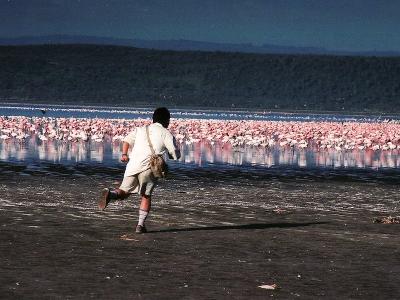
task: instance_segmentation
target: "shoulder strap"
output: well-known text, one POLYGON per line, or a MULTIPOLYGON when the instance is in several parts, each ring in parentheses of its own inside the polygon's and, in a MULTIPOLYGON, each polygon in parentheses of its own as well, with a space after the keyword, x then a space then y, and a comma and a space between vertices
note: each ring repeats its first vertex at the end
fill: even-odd
POLYGON ((154 156, 155 152, 153 146, 151 142, 151 140, 149 134, 149 126, 146 126, 146 131, 148 142, 152 153, 154 156))

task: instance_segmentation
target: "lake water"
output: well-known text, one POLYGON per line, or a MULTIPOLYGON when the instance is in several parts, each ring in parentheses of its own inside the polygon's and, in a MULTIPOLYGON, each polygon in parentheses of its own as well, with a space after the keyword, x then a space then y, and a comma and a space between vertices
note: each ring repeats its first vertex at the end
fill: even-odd
MULTIPOLYGON (((228 120, 251 120, 294 121, 321 121, 344 122, 373 122, 385 120, 400 120, 400 115, 395 114, 391 115, 363 115, 359 114, 349 115, 344 115, 325 113, 284 113, 265 111, 248 111, 242 110, 228 111, 216 110, 212 111, 208 110, 196 110, 170 109, 173 118, 219 119, 228 120)), ((100 106, 59 105, 41 104, 29 104, 25 105, 17 104, 0 104, 0 115, 17 116, 43 116, 42 110, 46 117, 64 117, 87 118, 123 118, 127 119, 140 118, 150 118, 154 110, 147 108, 139 108, 100 106)))
MULTIPOLYGON (((393 174, 400 174, 400 158, 398 150, 394 151, 337 151, 328 148, 323 151, 310 147, 304 150, 292 149, 283 149, 279 147, 266 148, 248 146, 236 147, 220 144, 197 143, 188 145, 184 144, 180 145, 183 156, 178 162, 169 162, 172 169, 192 169, 216 170, 220 172, 228 172, 232 170, 263 172, 274 172, 278 170, 287 170, 284 172, 313 172, 317 173, 326 172, 345 174, 368 174, 373 177, 388 173, 393 174)), ((22 164, 35 169, 45 168, 49 165, 62 165, 70 167, 78 165, 123 169, 124 165, 119 160, 121 153, 121 142, 112 142, 110 138, 106 138, 103 142, 87 141, 89 142, 67 143, 60 141, 41 141, 36 136, 32 136, 21 143, 15 140, 0 141, 0 161, 4 163, 22 164)), ((87 107, 47 105, 24 105, 2 104, 0 108, 0 115, 7 116, 19 116, 93 118, 119 119, 151 118, 152 110, 147 108, 87 107)), ((235 111, 209 111, 179 110, 171 109, 172 118, 235 120, 319 121, 342 122, 375 122, 384 120, 382 116, 345 115, 323 114, 305 114, 235 111)), ((384 116, 384 119, 399 120, 399 116, 384 116)))

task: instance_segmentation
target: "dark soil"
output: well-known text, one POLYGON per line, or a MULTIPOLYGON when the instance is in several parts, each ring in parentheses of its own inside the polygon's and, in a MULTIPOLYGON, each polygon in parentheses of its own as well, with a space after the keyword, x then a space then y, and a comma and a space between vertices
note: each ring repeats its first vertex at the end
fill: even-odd
POLYGON ((231 183, 225 179, 217 181, 205 176, 173 175, 157 187, 153 199, 153 209, 146 223, 149 233, 141 235, 134 234, 137 219, 138 197, 112 204, 104 211, 97 210, 97 199, 101 188, 115 184, 119 176, 49 174, 45 175, 26 174, 10 170, 0 175, 0 262, 0 299, 267 299, 397 299, 400 294, 400 241, 398 224, 376 224, 373 218, 400 214, 398 186, 363 182, 307 181, 271 179, 265 180, 237 179, 231 183), (266 290, 258 286, 276 284, 278 289, 266 290))

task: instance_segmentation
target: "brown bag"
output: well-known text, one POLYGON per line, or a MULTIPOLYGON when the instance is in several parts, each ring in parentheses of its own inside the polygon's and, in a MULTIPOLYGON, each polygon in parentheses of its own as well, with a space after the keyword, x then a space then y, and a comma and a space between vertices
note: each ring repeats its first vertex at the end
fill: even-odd
POLYGON ((150 139, 149 132, 149 128, 150 127, 146 126, 146 131, 149 144, 152 153, 150 157, 150 167, 154 177, 159 178, 165 178, 167 174, 168 170, 168 167, 162 155, 156 154, 150 139))

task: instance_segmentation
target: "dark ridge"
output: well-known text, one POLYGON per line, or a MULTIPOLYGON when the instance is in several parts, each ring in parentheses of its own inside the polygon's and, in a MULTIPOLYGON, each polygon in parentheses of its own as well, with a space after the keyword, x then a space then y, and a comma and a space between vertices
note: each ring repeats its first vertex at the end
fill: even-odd
POLYGON ((74 35, 57 34, 59 35, 31 36, 24 36, 12 38, 0 38, 0 45, 32 45, 55 44, 85 44, 106 45, 125 46, 150 49, 181 51, 205 51, 210 52, 214 51, 229 52, 255 53, 266 54, 306 54, 329 55, 366 56, 400 56, 400 51, 378 51, 374 50, 366 51, 358 51, 332 50, 319 47, 305 46, 287 46, 271 44, 255 45, 251 43, 223 43, 202 41, 182 39, 159 40, 129 39, 95 36, 74 35))

